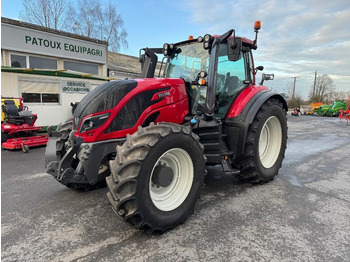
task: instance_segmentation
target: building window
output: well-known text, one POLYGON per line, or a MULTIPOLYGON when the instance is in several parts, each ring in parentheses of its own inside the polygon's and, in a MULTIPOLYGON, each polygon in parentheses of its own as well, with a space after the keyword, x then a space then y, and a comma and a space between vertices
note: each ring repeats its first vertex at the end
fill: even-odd
POLYGON ((25 103, 59 103, 59 94, 53 94, 35 93, 22 93, 23 101, 25 103))
POLYGON ((26 56, 18 55, 11 54, 11 67, 22 68, 26 68, 27 66, 26 60, 26 56))
POLYGON ((41 94, 42 102, 43 103, 59 103, 59 94, 41 94))
POLYGON ((20 91, 23 98, 23 103, 44 103, 48 104, 53 103, 55 104, 60 103, 60 82, 54 81, 41 81, 31 80, 19 80, 20 91))
POLYGON ((31 103, 40 103, 41 101, 41 95, 36 93, 22 93, 22 95, 24 102, 31 103))
POLYGON ((76 71, 80 72, 87 73, 95 75, 98 75, 98 65, 94 64, 84 63, 69 61, 64 61, 64 69, 76 71))
POLYGON ((34 68, 49 69, 57 69, 57 59, 53 59, 40 57, 34 56, 29 56, 29 60, 30 68, 34 68))

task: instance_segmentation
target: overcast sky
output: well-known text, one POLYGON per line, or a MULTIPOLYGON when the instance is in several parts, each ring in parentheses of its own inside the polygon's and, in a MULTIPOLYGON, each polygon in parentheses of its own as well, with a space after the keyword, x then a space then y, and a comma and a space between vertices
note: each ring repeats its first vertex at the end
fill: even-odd
POLYGON ((261 20, 262 28, 259 34, 258 49, 255 53, 255 59, 257 63, 265 66, 266 72, 275 74, 275 80, 267 83, 279 92, 292 82, 291 77, 297 76, 296 85, 297 92, 306 97, 314 78, 314 71, 318 71, 318 74, 329 74, 334 80, 337 90, 350 91, 350 0, 344 0, 340 1, 334 0, 288 1, 273 0, 257 1, 236 0, 216 1, 221 3, 213 5, 213 1, 207 0, 191 0, 188 4, 184 4, 191 15, 191 22, 198 24, 203 24, 206 29, 212 32, 220 32, 225 28, 234 27, 239 35, 253 37, 252 26, 255 20, 261 20))
MULTIPOLYGON (((236 35, 254 38, 253 24, 255 20, 261 20, 262 24, 258 39, 258 48, 254 53, 256 65, 261 65, 265 67, 264 73, 275 73, 275 80, 265 83, 277 91, 283 92, 294 76, 298 77, 296 81, 296 92, 306 98, 313 81, 315 70, 319 75, 328 74, 333 78, 337 91, 350 91, 350 0, 313 0, 307 1, 271 0, 257 1, 235 0, 179 0, 175 1, 161 0, 130 0, 128 1, 118 1, 119 10, 124 20, 128 35, 129 49, 121 49, 121 53, 137 56, 139 49, 146 46, 151 47, 161 47, 164 42, 175 42, 187 39, 189 35, 198 36, 206 33, 221 34, 232 28, 236 29, 236 35)), ((2 0, 1 5, 1 16, 18 19, 19 11, 23 9, 20 0, 2 0)))

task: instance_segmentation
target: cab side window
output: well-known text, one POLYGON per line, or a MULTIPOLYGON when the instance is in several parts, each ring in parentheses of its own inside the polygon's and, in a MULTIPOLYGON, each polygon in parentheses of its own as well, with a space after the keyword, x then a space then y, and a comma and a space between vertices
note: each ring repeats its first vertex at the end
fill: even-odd
POLYGON ((245 52, 244 55, 247 62, 246 65, 246 69, 247 79, 245 80, 250 80, 251 83, 255 82, 254 81, 254 66, 251 52, 245 52))
POLYGON ((245 65, 244 60, 244 56, 242 52, 239 61, 229 61, 227 54, 227 46, 221 43, 219 51, 217 73, 216 94, 218 103, 218 107, 215 113, 216 117, 224 118, 230 105, 232 101, 239 91, 243 89, 247 85, 243 82, 248 79, 247 78, 245 65))

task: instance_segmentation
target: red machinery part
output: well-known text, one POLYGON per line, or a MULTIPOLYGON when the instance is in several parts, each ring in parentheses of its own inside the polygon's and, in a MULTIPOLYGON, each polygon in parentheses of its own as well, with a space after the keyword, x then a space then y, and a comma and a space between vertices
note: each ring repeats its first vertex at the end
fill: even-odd
POLYGON ((14 150, 15 149, 22 149, 25 145, 29 147, 39 146, 44 145, 46 145, 49 138, 48 135, 37 135, 39 136, 25 137, 16 138, 8 139, 6 142, 2 143, 2 147, 6 149, 14 150))
POLYGON ((10 134, 8 135, 11 135, 18 132, 25 131, 37 131, 41 130, 42 126, 34 126, 27 124, 17 125, 10 123, 1 123, 1 128, 3 132, 6 132, 10 134))
POLYGON ((339 112, 339 116, 340 122, 342 122, 344 117, 346 119, 344 120, 350 121, 350 109, 346 109, 348 110, 340 110, 339 112))
POLYGON ((244 108, 252 98, 255 95, 259 92, 266 90, 269 90, 269 88, 265 86, 255 86, 253 85, 246 88, 240 93, 231 107, 228 113, 227 119, 228 118, 232 118, 237 116, 241 113, 244 108))

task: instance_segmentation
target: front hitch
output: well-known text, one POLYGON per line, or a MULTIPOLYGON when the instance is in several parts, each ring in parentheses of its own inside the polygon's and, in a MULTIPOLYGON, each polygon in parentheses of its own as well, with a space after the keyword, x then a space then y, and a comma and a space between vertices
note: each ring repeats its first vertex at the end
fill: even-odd
POLYGON ((105 183, 105 177, 110 174, 109 169, 108 161, 114 159, 116 154, 116 146, 124 144, 125 138, 89 143, 84 143, 84 140, 80 136, 75 136, 76 130, 72 130, 70 128, 59 126, 56 131, 52 131, 52 129, 48 128, 49 138, 45 154, 46 172, 52 175, 57 181, 66 186, 76 189, 89 189, 99 187, 105 183))
POLYGON ((59 182, 69 187, 77 188, 81 187, 85 184, 89 185, 81 164, 79 164, 79 159, 77 159, 77 155, 79 151, 80 147, 83 142, 83 139, 79 137, 75 137, 76 130, 72 130, 69 128, 65 128, 59 125, 56 131, 54 131, 50 128, 48 128, 49 141, 48 141, 45 153, 45 163, 47 168, 46 172, 52 175, 59 182))

